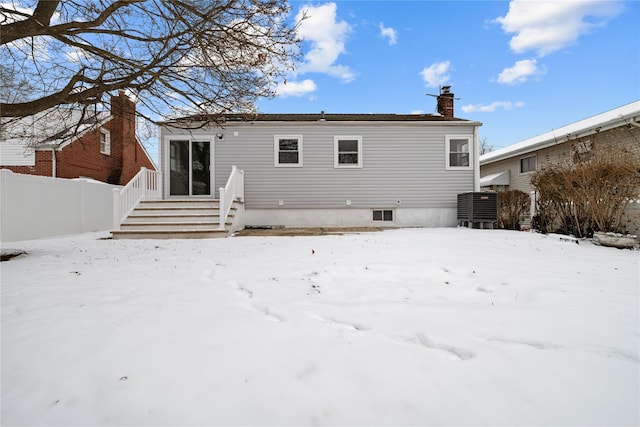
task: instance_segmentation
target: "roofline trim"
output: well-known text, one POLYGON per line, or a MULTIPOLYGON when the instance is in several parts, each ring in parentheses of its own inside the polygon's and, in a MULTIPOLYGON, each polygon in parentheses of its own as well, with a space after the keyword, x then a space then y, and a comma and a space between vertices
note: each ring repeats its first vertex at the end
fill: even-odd
POLYGON ((415 125, 444 126, 483 126, 482 122, 461 119, 456 120, 354 120, 327 120, 323 121, 317 120, 275 120, 231 121, 222 122, 218 123, 214 121, 208 123, 201 121, 193 121, 192 124, 201 123, 192 127, 188 126, 189 121, 175 122, 177 121, 167 121, 158 123, 159 126, 186 130, 184 131, 203 129, 207 129, 212 127, 223 128, 227 126, 248 125, 260 124, 261 125, 284 125, 315 126, 320 125, 324 126, 339 125, 373 124, 380 125, 415 125), (181 123, 186 125, 185 127, 181 123))
POLYGON ((597 115, 590 117, 519 142, 495 151, 480 156, 480 166, 490 164, 517 156, 533 152, 566 142, 569 135, 573 139, 588 136, 600 132, 612 129, 626 123, 636 121, 635 118, 640 115, 640 101, 633 102, 597 115))

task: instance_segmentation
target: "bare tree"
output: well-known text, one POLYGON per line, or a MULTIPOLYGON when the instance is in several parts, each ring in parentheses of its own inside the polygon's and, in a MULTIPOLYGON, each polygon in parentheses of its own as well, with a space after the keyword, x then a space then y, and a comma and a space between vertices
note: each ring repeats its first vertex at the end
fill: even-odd
POLYGON ((34 92, 35 89, 28 80, 20 80, 15 76, 20 71, 8 67, 4 64, 0 62, 0 100, 13 103, 27 100, 30 94, 34 92))
POLYGON ((33 0, 28 4, 0 3, 0 55, 3 74, 15 84, 5 86, 0 93, 0 117, 18 119, 62 107, 93 111, 96 105, 108 102, 110 94, 123 89, 137 100, 147 119, 161 120, 176 114, 204 114, 234 111, 252 111, 257 98, 273 96, 275 86, 293 66, 299 55, 299 41, 296 36, 296 24, 287 24, 288 6, 286 0, 110 0, 73 1, 33 0), (29 82, 32 88, 26 95, 18 82, 29 82))
POLYGON ((487 154, 488 153, 494 150, 494 146, 488 142, 487 138, 486 137, 482 137, 479 141, 479 145, 478 149, 479 151, 479 155, 487 154))

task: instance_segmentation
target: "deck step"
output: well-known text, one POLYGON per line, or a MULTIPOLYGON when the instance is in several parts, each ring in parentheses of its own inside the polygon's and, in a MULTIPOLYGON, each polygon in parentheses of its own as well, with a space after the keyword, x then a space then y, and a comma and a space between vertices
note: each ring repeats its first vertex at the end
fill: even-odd
POLYGON ((165 230, 204 229, 219 229, 219 222, 152 222, 126 223, 122 223, 120 230, 125 231, 143 231, 149 229, 165 230))
MULTIPOLYGON (((113 239, 195 239, 227 237, 229 231, 219 229, 220 221, 219 200, 209 199, 177 199, 142 201, 136 207, 122 223, 119 230, 112 231, 113 239)), ((231 225, 236 207, 233 205, 224 228, 231 225)))
MULTIPOLYGON (((219 223, 220 218, 219 214, 211 214, 207 213, 207 214, 180 215, 176 214, 165 214, 155 215, 141 214, 143 215, 133 214, 126 218, 122 225, 128 224, 145 223, 153 222, 158 223, 181 223, 200 222, 219 223)), ((233 215, 229 215, 230 218, 233 218, 233 215)))
POLYGON ((146 200, 139 203, 138 207, 143 208, 153 208, 162 207, 167 208, 183 206, 193 207, 214 208, 219 209, 219 200, 215 199, 195 199, 191 200, 179 199, 170 199, 168 200, 146 200))
POLYGON ((116 230, 112 231, 112 235, 113 239, 196 239, 217 238, 228 237, 228 233, 226 230, 208 229, 196 230, 190 229, 168 230, 159 230, 134 230, 130 231, 120 230, 116 230))

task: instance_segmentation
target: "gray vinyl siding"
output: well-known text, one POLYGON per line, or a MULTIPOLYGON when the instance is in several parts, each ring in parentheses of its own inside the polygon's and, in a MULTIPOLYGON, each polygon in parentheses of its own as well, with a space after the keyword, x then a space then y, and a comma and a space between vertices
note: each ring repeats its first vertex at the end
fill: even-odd
POLYGON ((224 186, 233 165, 245 171, 245 205, 247 209, 278 208, 279 199, 285 203, 279 208, 347 208, 346 201, 350 199, 352 208, 390 208, 394 207, 419 208, 452 208, 456 206, 456 194, 474 190, 474 170, 445 170, 445 134, 467 134, 473 137, 474 126, 432 124, 412 125, 390 124, 288 124, 256 123, 252 124, 227 124, 225 128, 199 131, 193 135, 224 133, 224 140, 215 142, 215 187, 224 186), (303 135, 303 167, 295 168, 274 167, 274 135, 303 135), (363 136, 363 168, 334 168, 334 136, 363 136))

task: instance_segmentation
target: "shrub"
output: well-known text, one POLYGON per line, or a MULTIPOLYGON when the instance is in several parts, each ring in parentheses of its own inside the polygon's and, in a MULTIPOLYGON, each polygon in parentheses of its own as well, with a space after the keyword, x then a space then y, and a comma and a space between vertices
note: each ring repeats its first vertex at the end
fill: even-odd
POLYGON ((537 206, 538 213, 533 221, 540 231, 545 232, 556 231, 582 237, 591 236, 594 231, 613 232, 623 232, 626 225, 623 220, 623 213, 628 204, 640 196, 640 156, 627 150, 594 150, 588 160, 575 163, 567 162, 548 166, 534 173, 531 181, 538 193, 537 206))
POLYGON ((520 230, 520 219, 530 208, 530 196, 526 193, 518 190, 498 191, 498 226, 502 228, 513 230, 520 230))

